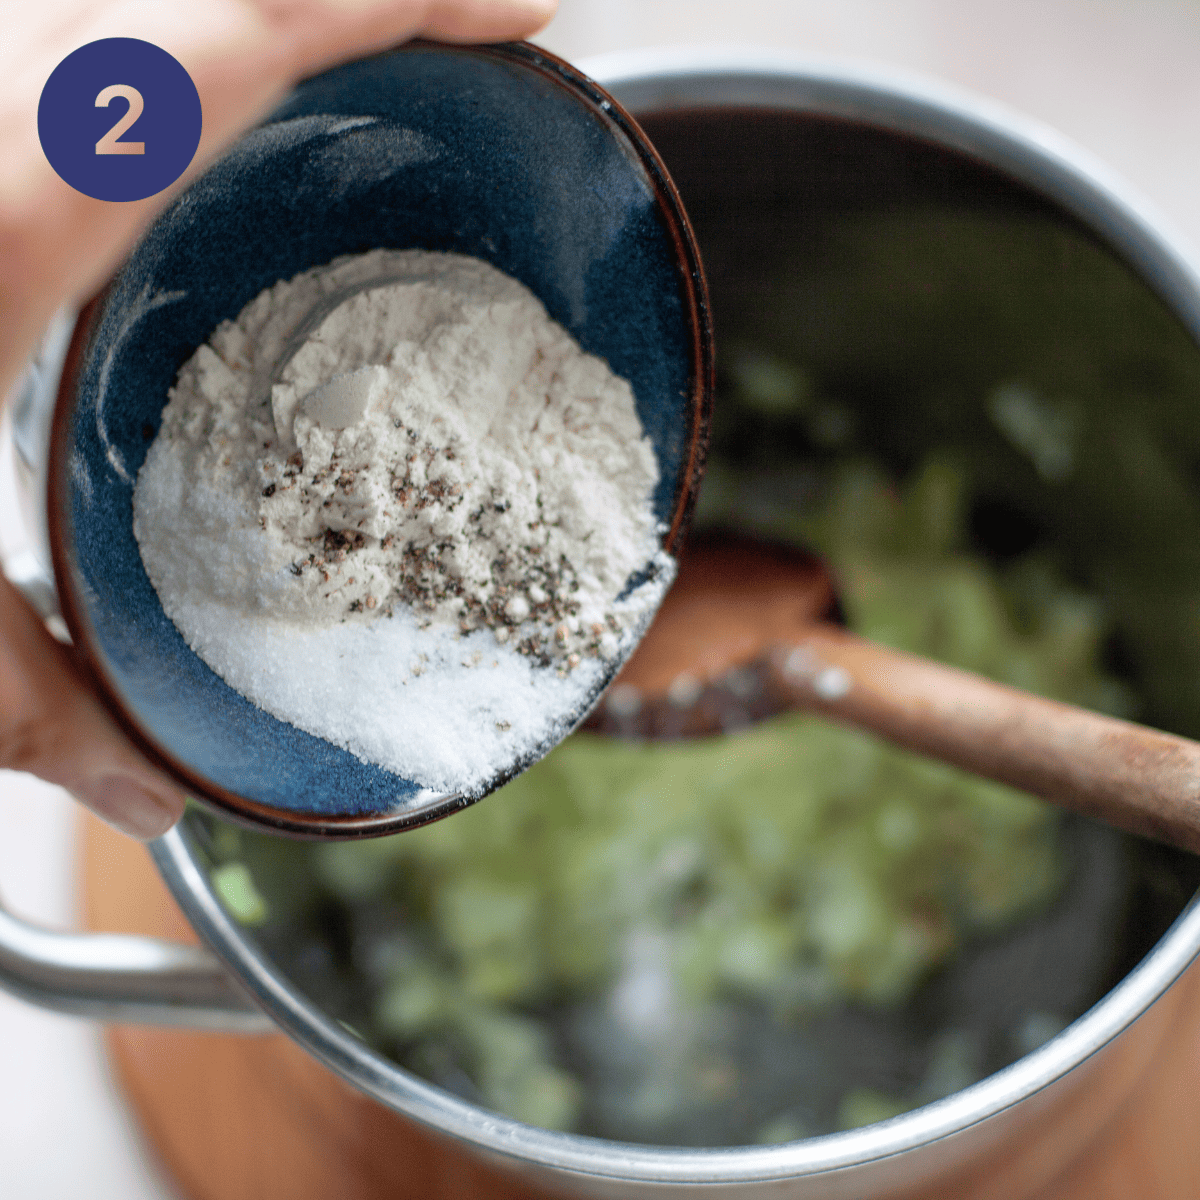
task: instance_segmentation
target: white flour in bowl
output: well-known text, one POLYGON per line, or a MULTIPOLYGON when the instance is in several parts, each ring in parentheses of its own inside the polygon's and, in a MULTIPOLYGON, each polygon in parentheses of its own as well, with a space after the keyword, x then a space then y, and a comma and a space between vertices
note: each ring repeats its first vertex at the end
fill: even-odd
POLYGON ((457 255, 383 250, 336 260, 264 291, 184 364, 134 489, 134 530, 146 569, 166 612, 195 652, 237 691, 277 717, 437 791, 479 791, 498 773, 560 736, 647 623, 673 573, 650 505, 659 470, 627 383, 577 345, 524 286, 480 260, 457 255), (649 567, 649 579, 621 595, 649 567))

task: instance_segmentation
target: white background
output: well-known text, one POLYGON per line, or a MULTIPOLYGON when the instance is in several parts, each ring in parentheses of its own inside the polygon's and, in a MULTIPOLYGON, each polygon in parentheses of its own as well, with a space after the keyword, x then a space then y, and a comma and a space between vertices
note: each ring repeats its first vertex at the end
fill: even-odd
MULTIPOLYGON (((1056 126, 1110 163, 1152 199, 1195 244, 1200 244, 1200 3, 1187 0, 736 0, 561 0, 561 12, 539 41, 569 59, 639 46, 740 42, 884 62, 928 73, 986 94, 1056 126)), ((0 994, 0 1199, 7 1200, 160 1200, 172 1193, 146 1161, 105 1072, 94 1031, 82 1023, 33 1010, 0 994)), ((0 892, 16 910, 54 924, 72 924, 75 904, 73 817, 69 798, 27 777, 0 773, 0 892)), ((9 552, 20 543, 6 445, 0 465, 0 547, 9 552)))

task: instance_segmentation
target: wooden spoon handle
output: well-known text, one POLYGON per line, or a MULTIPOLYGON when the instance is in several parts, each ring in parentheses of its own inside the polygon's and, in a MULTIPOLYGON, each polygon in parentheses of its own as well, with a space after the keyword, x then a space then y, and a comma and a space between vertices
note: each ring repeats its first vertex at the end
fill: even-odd
POLYGON ((782 704, 819 713, 876 734, 894 743, 1129 830, 1200 853, 1200 743, 1028 694, 972 674, 865 641, 832 625, 819 625, 795 645, 776 647, 767 657, 767 684, 782 704))

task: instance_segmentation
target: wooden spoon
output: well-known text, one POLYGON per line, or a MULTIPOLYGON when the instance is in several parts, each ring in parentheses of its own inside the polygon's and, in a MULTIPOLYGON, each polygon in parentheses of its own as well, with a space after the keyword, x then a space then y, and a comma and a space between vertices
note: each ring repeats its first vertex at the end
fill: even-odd
POLYGON ((587 725, 609 733, 647 737, 696 736, 730 730, 789 708, 811 711, 876 734, 893 743, 1012 786, 1126 830, 1200 853, 1200 743, 1026 693, 967 672, 866 641, 838 626, 835 591, 821 560, 801 552, 751 541, 724 539, 696 542, 685 554, 676 580, 653 625, 587 725))

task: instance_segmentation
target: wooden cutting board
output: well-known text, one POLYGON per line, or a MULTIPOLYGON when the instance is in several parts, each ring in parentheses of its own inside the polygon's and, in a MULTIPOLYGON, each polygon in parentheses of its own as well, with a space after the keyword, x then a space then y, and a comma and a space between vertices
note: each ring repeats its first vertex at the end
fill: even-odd
MULTIPOLYGON (((415 1126, 346 1085, 285 1036, 247 1037, 118 1025, 106 1030, 106 1045, 118 1079, 149 1145, 188 1200, 536 1200, 548 1194, 468 1158, 450 1142, 415 1126)), ((1019 1139, 931 1192, 906 1193, 903 1200, 1196 1200, 1200 1195, 1200 970, 1196 966, 1123 1037, 1095 1082, 1032 1120, 1019 1139)), ((196 937, 166 891, 145 849, 86 816, 82 843, 85 921, 92 929, 149 934, 194 942, 196 937)))

